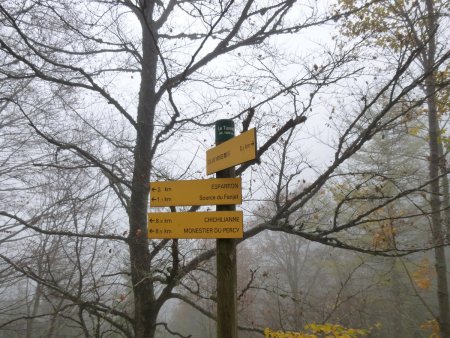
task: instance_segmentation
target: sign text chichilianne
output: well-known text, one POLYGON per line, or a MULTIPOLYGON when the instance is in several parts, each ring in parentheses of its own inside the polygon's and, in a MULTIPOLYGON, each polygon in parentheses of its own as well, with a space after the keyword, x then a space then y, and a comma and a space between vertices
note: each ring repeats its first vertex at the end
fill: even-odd
POLYGON ((148 237, 153 239, 193 238, 242 238, 243 234, 243 211, 216 211, 214 212, 154 212, 148 214, 148 237))

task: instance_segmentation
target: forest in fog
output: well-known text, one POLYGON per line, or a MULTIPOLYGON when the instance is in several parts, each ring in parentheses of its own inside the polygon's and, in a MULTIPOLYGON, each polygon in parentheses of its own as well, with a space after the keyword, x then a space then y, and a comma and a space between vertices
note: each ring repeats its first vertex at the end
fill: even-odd
POLYGON ((450 214, 449 152, 450 148, 450 2, 441 0, 1 0, 0 5, 0 338, 126 337, 226 338, 218 334, 218 275, 216 239, 156 239, 149 234, 149 217, 155 212, 213 212, 215 204, 150 208, 152 182, 208 179, 206 152, 215 146, 215 121, 233 120, 236 135, 255 128, 257 142, 255 160, 236 165, 234 174, 242 179, 242 203, 235 208, 243 213, 243 237, 229 241, 236 248, 237 284, 235 292, 238 338, 320 337, 450 338, 449 260, 450 214))

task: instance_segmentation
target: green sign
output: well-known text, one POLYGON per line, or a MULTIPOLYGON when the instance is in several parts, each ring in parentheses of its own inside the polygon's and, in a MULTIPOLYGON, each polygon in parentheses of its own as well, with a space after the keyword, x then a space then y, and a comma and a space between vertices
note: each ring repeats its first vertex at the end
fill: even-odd
POLYGON ((223 119, 215 122, 215 140, 216 144, 226 141, 234 137, 235 136, 234 131, 234 121, 229 119, 223 119))

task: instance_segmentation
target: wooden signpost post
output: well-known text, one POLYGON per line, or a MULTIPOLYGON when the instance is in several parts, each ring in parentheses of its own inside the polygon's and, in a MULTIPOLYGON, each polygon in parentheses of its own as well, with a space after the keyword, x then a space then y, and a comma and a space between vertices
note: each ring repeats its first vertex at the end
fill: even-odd
MULTIPOLYGON (((217 286, 217 338, 237 338, 237 277, 236 254, 236 241, 233 239, 216 239, 216 246, 217 286)), ((216 178, 226 178, 235 177, 235 170, 234 165, 238 164, 240 160, 245 161, 251 160, 251 156, 241 156, 247 154, 247 147, 240 148, 239 142, 243 141, 243 145, 249 144, 251 149, 251 142, 256 147, 255 140, 247 137, 234 137, 234 122, 231 120, 220 120, 215 122, 215 135, 216 147, 207 151, 207 174, 216 172, 216 178)), ((217 205, 216 209, 219 211, 232 211, 236 209, 235 205, 217 205)))
POLYGON ((235 178, 235 165, 256 159, 256 132, 254 128, 234 138, 234 122, 230 120, 218 120, 215 124, 215 139, 216 147, 208 150, 206 154, 206 170, 208 175, 216 173, 216 179, 155 182, 150 183, 150 207, 159 207, 216 205, 216 212, 149 212, 148 217, 148 238, 157 239, 174 239, 213 238, 217 239, 216 246, 217 278, 217 338, 237 338, 237 279, 236 256, 236 238, 243 238, 243 211, 236 211, 236 204, 242 203, 242 195, 241 178, 235 178))

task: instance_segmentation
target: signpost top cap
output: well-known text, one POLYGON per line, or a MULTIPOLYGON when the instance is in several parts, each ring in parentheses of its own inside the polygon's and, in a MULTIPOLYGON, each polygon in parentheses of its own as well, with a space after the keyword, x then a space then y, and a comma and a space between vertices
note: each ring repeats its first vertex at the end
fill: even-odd
POLYGON ((215 123, 215 140, 216 144, 218 144, 228 140, 234 137, 235 136, 234 129, 234 121, 230 119, 220 119, 222 120, 217 120, 215 123))

